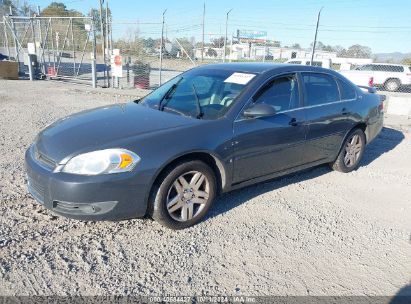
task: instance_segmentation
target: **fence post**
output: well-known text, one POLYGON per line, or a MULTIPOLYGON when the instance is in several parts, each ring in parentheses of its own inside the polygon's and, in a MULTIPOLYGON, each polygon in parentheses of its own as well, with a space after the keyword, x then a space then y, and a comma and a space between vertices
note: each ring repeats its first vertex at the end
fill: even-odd
MULTIPOLYGON (((14 36, 15 53, 16 55, 15 60, 17 61, 18 65, 18 73, 20 73, 20 65, 19 52, 17 36, 15 34, 14 36)), ((16 33, 16 29, 13 17, 11 17, 10 20, 11 20, 12 28, 14 34, 16 33)), ((12 14, 12 10, 10 6, 10 11, 12 14)))
POLYGON ((3 20, 4 34, 5 40, 7 51, 7 55, 10 61, 10 50, 8 38, 6 23, 5 17, 3 15, 3 20))
POLYGON ((97 87, 96 66, 96 60, 94 56, 94 55, 93 53, 92 66, 92 87, 95 88, 97 87))
POLYGON ((161 32, 160 49, 160 59, 159 76, 159 86, 161 86, 162 82, 162 68, 163 54, 164 32, 165 14, 167 10, 166 8, 163 12, 162 17, 162 28, 161 32))
POLYGON ((28 62, 29 77, 30 81, 34 81, 34 75, 35 77, 34 73, 33 60, 36 56, 37 55, 27 54, 28 62))
POLYGON ((93 36, 92 49, 92 87, 95 88, 97 87, 97 83, 96 64, 96 40, 95 21, 93 17, 91 28, 93 36))
POLYGON ((127 59, 126 64, 126 73, 127 81, 127 85, 129 85, 130 81, 130 63, 131 59, 130 55, 127 59))

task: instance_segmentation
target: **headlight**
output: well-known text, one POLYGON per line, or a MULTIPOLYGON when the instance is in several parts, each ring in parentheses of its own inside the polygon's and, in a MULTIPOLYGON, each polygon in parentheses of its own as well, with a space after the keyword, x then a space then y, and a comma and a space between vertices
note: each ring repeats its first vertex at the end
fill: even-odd
POLYGON ((63 167, 61 171, 67 173, 83 175, 94 175, 116 173, 131 171, 140 160, 139 156, 132 152, 124 149, 108 149, 106 150, 101 150, 78 155, 70 159, 63 167))

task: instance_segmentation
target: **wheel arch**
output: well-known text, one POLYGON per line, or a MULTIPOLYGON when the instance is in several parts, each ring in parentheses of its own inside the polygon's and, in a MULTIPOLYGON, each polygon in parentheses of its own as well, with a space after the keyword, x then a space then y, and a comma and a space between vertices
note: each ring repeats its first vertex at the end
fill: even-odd
POLYGON ((208 165, 213 171, 215 175, 217 184, 217 189, 218 193, 222 191, 228 187, 227 169, 225 167, 222 161, 219 157, 212 153, 208 151, 191 151, 186 153, 179 155, 171 159, 160 168, 156 172, 152 181, 148 195, 150 196, 155 186, 158 185, 160 179, 165 171, 179 163, 186 162, 192 160, 198 160, 202 161, 208 165))
POLYGON ((344 143, 349 135, 356 129, 360 129, 364 132, 365 136, 365 143, 366 145, 368 141, 367 130, 367 124, 364 122, 358 122, 345 134, 343 139, 341 143, 337 154, 336 157, 337 158, 343 147, 344 143))
POLYGON ((365 145, 366 143, 367 145, 368 140, 367 131, 367 124, 364 122, 360 122, 356 124, 346 135, 344 139, 345 142, 345 140, 350 133, 355 129, 360 129, 364 132, 366 141, 365 145))
POLYGON ((385 88, 388 82, 393 80, 394 81, 398 82, 398 85, 401 86, 402 84, 402 83, 400 78, 393 77, 389 77, 391 78, 387 78, 384 82, 383 85, 385 88))

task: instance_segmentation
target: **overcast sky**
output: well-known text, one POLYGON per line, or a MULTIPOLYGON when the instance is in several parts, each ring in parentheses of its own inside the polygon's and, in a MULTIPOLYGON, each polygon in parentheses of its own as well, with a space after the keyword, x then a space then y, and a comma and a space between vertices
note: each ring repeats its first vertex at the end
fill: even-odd
MULTIPOLYGON (((205 23, 206 41, 224 34, 225 30, 225 17, 228 10, 233 9, 229 18, 229 35, 238 29, 268 31, 268 39, 279 40, 284 45, 298 43, 305 47, 309 46, 313 38, 317 12, 323 6, 318 40, 326 44, 348 46, 357 43, 371 47, 374 53, 387 52, 411 52, 411 0, 296 0, 292 1, 254 0, 206 0, 206 16, 205 23)), ((161 32, 161 17, 163 10, 168 9, 165 15, 167 34, 169 38, 178 37, 195 37, 198 42, 201 38, 201 28, 203 4, 204 0, 143 0, 111 0, 109 4, 112 11, 115 24, 113 30, 115 37, 121 37, 134 30, 138 27, 141 36, 159 37, 161 32)), ((98 7, 98 0, 67 0, 62 2, 71 8, 87 13, 91 7, 98 7)), ((34 0, 29 1, 44 8, 52 1, 48 0, 34 0)))

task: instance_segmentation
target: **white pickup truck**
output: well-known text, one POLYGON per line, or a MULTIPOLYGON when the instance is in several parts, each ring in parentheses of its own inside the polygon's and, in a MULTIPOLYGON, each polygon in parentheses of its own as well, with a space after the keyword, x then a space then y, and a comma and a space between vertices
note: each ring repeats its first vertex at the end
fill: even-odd
POLYGON ((353 70, 338 71, 343 75, 350 80, 355 84, 361 86, 374 86, 383 88, 388 91, 397 91, 403 87, 411 86, 411 67, 409 66, 394 64, 373 63, 359 66, 353 70))

